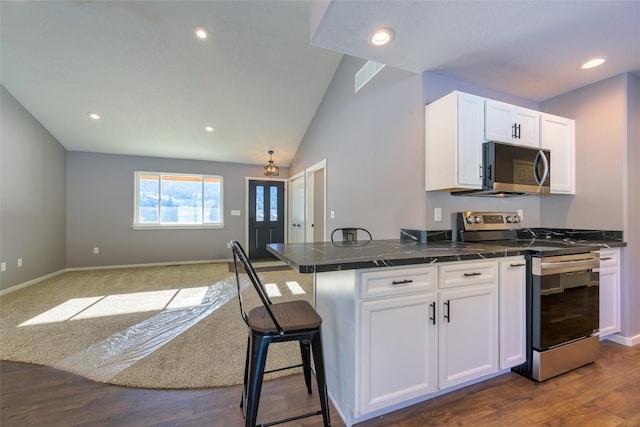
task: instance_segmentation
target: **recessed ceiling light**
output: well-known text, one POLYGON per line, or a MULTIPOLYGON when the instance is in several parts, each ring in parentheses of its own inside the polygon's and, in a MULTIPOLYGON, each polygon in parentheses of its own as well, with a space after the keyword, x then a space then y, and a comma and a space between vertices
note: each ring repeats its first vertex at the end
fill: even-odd
POLYGON ((198 26, 194 28, 194 35, 197 39, 202 40, 206 40, 208 37, 208 30, 202 26, 198 26))
POLYGON ((394 36, 393 30, 388 29, 384 28, 375 31, 370 37, 369 40, 370 44, 374 46, 381 46, 385 45, 389 43, 393 40, 394 36))
POLYGON ((214 127, 212 126, 205 126, 205 130, 208 132, 212 132, 214 131, 214 127))
POLYGON ((595 58, 588 61, 578 67, 578 69, 583 70, 591 69, 601 65, 605 62, 606 58, 602 57, 598 58, 595 58))
POLYGON ((87 112, 87 116, 92 119, 95 120, 99 120, 101 118, 99 114, 92 112, 87 112))

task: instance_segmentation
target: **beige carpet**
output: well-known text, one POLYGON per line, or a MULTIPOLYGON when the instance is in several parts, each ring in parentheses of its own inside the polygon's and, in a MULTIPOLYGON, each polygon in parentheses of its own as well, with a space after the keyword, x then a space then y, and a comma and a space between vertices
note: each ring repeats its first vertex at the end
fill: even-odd
MULTIPOLYGON (((198 388, 240 384, 242 380, 247 336, 246 326, 240 317, 234 274, 229 272, 227 262, 176 266, 98 270, 69 272, 19 290, 0 296, 0 359, 47 365, 77 373, 91 379, 113 384, 150 388, 198 388)), ((264 283, 280 292, 282 296, 272 296, 273 302, 295 299, 305 299, 312 302, 312 275, 297 273, 291 269, 276 271, 263 271, 258 273, 264 283), (304 293, 291 289, 285 282, 297 282, 304 293)), ((272 345, 267 362, 267 369, 299 363, 299 351, 296 342, 272 345)), ((256 294, 246 281, 243 296, 249 308, 260 304, 256 294)), ((273 374, 268 378, 291 374, 295 369, 273 374)))

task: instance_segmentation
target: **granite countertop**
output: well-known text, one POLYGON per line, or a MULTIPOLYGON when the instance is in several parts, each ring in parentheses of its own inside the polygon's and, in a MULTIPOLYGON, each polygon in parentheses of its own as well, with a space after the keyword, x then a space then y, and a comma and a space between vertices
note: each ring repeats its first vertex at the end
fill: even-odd
POLYGON ((511 242, 471 243, 446 240, 424 242, 399 239, 360 241, 355 244, 344 244, 340 242, 323 242, 288 244, 279 243, 267 245, 267 250, 291 267, 301 273, 323 272, 356 269, 423 264, 452 261, 477 260, 539 253, 544 250, 545 254, 560 255, 569 252, 575 253, 577 248, 586 252, 603 248, 626 246, 625 242, 614 240, 571 239, 567 238, 557 239, 547 237, 543 238, 518 239, 511 242))

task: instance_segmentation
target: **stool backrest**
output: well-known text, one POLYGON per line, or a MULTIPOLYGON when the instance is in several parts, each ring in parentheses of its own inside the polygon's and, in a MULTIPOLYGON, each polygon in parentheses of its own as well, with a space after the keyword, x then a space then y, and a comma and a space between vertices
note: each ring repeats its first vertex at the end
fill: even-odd
POLYGON ((331 234, 331 241, 334 242, 334 233, 341 231, 342 233, 342 242, 347 244, 352 243, 357 243, 358 239, 358 231, 360 230, 364 232, 368 235, 369 239, 367 240, 372 240, 371 233, 367 230, 363 228, 353 227, 349 227, 347 228, 338 228, 334 230, 331 234))
POLYGON ((240 275, 238 264, 242 267, 244 273, 246 273, 252 284, 254 289, 258 294, 266 310, 279 333, 285 332, 278 322, 270 307, 272 303, 265 289, 253 267, 241 245, 237 241, 233 240, 231 244, 233 254, 237 288, 241 314, 246 324, 248 325, 248 317, 245 311, 242 298, 240 275))

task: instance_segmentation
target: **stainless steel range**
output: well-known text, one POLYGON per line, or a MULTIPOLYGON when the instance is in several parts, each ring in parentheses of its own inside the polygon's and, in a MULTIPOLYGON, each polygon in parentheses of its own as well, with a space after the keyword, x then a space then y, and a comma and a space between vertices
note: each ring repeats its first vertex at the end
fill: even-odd
POLYGON ((513 370, 537 381, 542 381, 594 361, 599 356, 599 339, 597 335, 599 328, 599 257, 596 247, 576 245, 568 242, 518 238, 518 231, 521 227, 519 215, 513 212, 462 212, 457 214, 454 228, 459 241, 496 245, 526 250, 527 268, 527 358, 525 363, 513 370))

